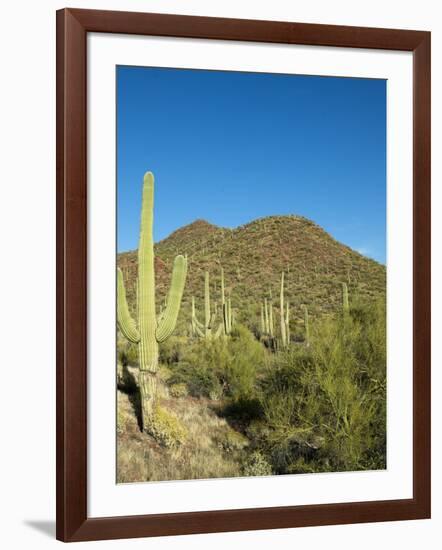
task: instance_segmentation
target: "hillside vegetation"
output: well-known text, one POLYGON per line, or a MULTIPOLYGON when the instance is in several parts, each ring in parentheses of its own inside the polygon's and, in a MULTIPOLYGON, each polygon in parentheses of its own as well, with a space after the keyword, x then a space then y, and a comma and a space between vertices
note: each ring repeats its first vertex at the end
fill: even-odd
MULTIPOLYGON (((263 218, 232 230, 218 227, 199 220, 176 231, 155 246, 155 264, 157 311, 161 310, 170 281, 173 258, 178 254, 188 254, 188 274, 177 325, 173 335, 159 346, 158 393, 162 411, 157 415, 154 435, 140 431, 140 401, 138 387, 138 346, 127 342, 118 332, 118 482, 366 470, 386 468, 386 314, 385 310, 386 268, 339 243, 313 222, 297 216, 263 218), (222 321, 221 300, 221 266, 224 271, 225 293, 231 300, 234 322, 229 336, 204 338, 197 335, 192 327, 192 296, 195 300, 197 317, 204 322, 204 283, 206 271, 210 276, 211 309, 217 325, 222 321), (281 347, 279 303, 281 272, 285 274, 284 299, 290 303, 289 344, 281 347), (274 315, 276 347, 261 328, 261 307, 266 297, 274 315), (343 282, 350 296, 348 307, 343 306, 343 282)), ((137 256, 135 251, 118 255, 118 265, 122 269, 130 309, 134 311, 136 300, 137 256)))
MULTIPOLYGON (((312 221, 296 216, 274 216, 256 220, 232 230, 214 226, 203 220, 198 220, 176 231, 155 245, 155 262, 158 308, 165 298, 171 274, 173 258, 178 254, 187 254, 189 263, 188 275, 176 333, 186 334, 191 318, 191 297, 195 296, 197 309, 202 311, 204 290, 204 271, 210 272, 211 298, 213 303, 220 301, 220 288, 221 266, 224 270, 226 294, 231 296, 232 306, 237 312, 237 320, 252 328, 259 320, 261 303, 264 297, 273 297, 275 304, 278 296, 281 272, 285 271, 285 295, 291 306, 293 327, 303 324, 303 312, 300 306, 307 305, 311 317, 334 313, 342 301, 341 282, 347 283, 350 294, 366 301, 385 295, 386 283, 385 267, 338 242, 312 221)), ((136 251, 118 254, 118 265, 122 268, 125 278, 129 305, 135 307, 137 264, 136 251)))

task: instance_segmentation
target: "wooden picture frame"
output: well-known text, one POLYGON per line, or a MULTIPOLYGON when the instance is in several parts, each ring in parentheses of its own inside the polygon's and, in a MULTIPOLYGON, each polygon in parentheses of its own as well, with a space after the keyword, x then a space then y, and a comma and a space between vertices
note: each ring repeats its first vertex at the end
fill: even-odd
POLYGON ((57 539, 64 541, 77 541, 262 529, 430 518, 430 33, 421 31, 350 27, 282 22, 71 9, 57 11, 57 507, 57 539), (102 518, 87 518, 87 188, 86 153, 87 104, 86 85, 87 65, 86 36, 91 32, 197 38, 406 51, 413 53, 413 314, 413 499, 193 512, 102 518))

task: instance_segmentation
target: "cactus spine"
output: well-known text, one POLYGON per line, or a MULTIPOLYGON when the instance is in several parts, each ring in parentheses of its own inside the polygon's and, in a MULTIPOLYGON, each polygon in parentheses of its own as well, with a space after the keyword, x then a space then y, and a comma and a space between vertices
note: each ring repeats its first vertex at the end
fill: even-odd
POLYGON ((118 269, 117 318, 120 329, 124 336, 130 341, 138 344, 140 370, 139 375, 139 385, 141 398, 142 420, 143 430, 149 431, 153 417, 157 394, 158 344, 166 340, 172 333, 175 327, 180 307, 187 274, 187 258, 179 254, 175 259, 167 304, 158 320, 156 314, 153 233, 154 176, 150 171, 144 175, 139 246, 138 251, 138 280, 137 284, 138 318, 137 324, 131 317, 128 309, 122 271, 118 269))
POLYGON ((342 299, 343 311, 346 312, 349 310, 348 288, 346 283, 344 281, 342 284, 342 299))

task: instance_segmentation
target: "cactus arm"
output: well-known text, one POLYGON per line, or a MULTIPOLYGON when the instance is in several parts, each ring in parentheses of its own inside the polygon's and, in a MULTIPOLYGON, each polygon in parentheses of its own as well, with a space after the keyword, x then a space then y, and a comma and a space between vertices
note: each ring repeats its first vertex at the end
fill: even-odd
POLYGON ((205 335, 204 331, 199 328, 198 326, 195 326, 195 331, 198 336, 202 338, 206 337, 205 336, 205 335))
POLYGON ((180 255, 175 258, 170 289, 168 295, 166 308, 163 312, 162 317, 156 329, 156 340, 160 343, 165 341, 172 333, 175 328, 180 308, 183 293, 187 274, 187 261, 185 257, 180 255))
POLYGON ((261 305, 261 334, 263 334, 265 333, 265 329, 264 312, 264 307, 262 303, 261 305))
POLYGON ((273 311, 273 306, 272 301, 270 301, 269 306, 269 332, 271 337, 273 338, 274 336, 274 330, 273 311))
POLYGON ((214 336, 216 337, 214 338, 219 338, 223 332, 224 328, 224 324, 221 322, 219 325, 217 330, 214 336))
POLYGON ((214 324, 216 320, 216 314, 214 313, 211 314, 210 323, 210 328, 213 328, 214 324))
POLYGON ((135 322, 130 314, 127 302, 123 276, 121 269, 118 268, 117 273, 117 319, 119 327, 124 336, 131 342, 138 343, 140 338, 135 322))
POLYGON ((204 324, 200 322, 196 316, 196 314, 193 319, 195 324, 195 326, 200 327, 198 328, 203 329, 205 328, 204 324))
POLYGON ((270 334, 270 327, 269 322, 268 307, 267 298, 264 299, 265 318, 265 332, 266 334, 270 334))

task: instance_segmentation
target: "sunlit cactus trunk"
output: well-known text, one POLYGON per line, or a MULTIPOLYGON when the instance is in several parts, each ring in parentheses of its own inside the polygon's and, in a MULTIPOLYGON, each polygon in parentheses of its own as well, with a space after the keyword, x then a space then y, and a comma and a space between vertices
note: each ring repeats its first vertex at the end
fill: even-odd
POLYGON ((127 303, 122 272, 118 270, 117 316, 120 330, 129 341, 138 343, 139 363, 139 385, 141 401, 142 426, 145 431, 149 431, 153 418, 157 394, 158 344, 166 340, 172 333, 175 327, 181 303, 187 272, 187 259, 181 255, 175 258, 170 289, 166 307, 162 311, 157 321, 156 313, 153 232, 154 178, 152 172, 147 172, 144 177, 142 203, 139 247, 138 252, 138 283, 137 288, 138 310, 138 324, 134 321, 130 315, 127 303))

